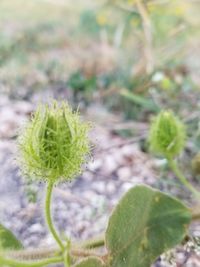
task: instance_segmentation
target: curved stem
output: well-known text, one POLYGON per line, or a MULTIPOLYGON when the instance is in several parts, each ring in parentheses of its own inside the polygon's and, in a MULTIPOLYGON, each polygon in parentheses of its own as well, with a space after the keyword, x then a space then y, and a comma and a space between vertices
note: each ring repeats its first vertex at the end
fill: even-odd
POLYGON ((66 267, 70 267, 71 265, 70 248, 71 250, 71 241, 69 240, 67 240, 66 250, 65 251, 63 257, 64 255, 64 266, 66 267))
POLYGON ((51 200, 53 187, 54 183, 53 182, 49 182, 47 187, 46 196, 45 209, 46 221, 50 231, 52 234, 54 238, 58 244, 62 251, 64 251, 65 248, 56 231, 54 227, 53 222, 51 216, 51 200))
POLYGON ((84 242, 82 246, 84 248, 89 249, 93 249, 101 247, 105 245, 105 242, 104 237, 100 237, 97 239, 92 239, 84 242))
POLYGON ((101 258, 105 256, 105 255, 100 252, 92 251, 94 250, 78 249, 72 249, 70 252, 71 256, 75 257, 75 258, 79 257, 77 258, 90 257, 99 257, 101 258))
POLYGON ((144 45, 144 55, 146 63, 146 70, 148 74, 152 72, 154 69, 153 47, 153 42, 152 29, 151 20, 148 13, 147 9, 144 3, 140 0, 136 0, 136 4, 137 8, 142 20, 144 35, 145 42, 144 45))
POLYGON ((13 259, 8 259, 1 256, 0 255, 0 260, 1 266, 3 265, 15 267, 42 267, 47 265, 50 264, 58 263, 63 262, 63 258, 62 257, 58 257, 50 258, 45 260, 34 262, 27 262, 17 261, 13 259))
POLYGON ((50 248, 44 247, 40 247, 36 249, 17 250, 5 250, 7 251, 2 254, 7 258, 12 258, 17 260, 26 261, 36 260, 40 260, 57 256, 61 256, 61 252, 62 253, 57 247, 50 248))
POLYGON ((188 181, 179 168, 176 161, 171 158, 168 158, 168 162, 170 167, 174 173, 183 185, 192 192, 195 197, 199 200, 200 200, 200 192, 197 191, 188 181))
MULTIPOLYGON (((56 256, 57 254, 58 256, 60 252, 61 251, 56 248, 58 247, 47 248, 43 247, 43 248, 32 249, 24 250, 10 251, 6 251, 5 257, 12 258, 16 259, 21 260, 29 261, 35 259, 39 260, 56 256)), ((76 249, 82 249, 82 251, 89 249, 93 249, 101 247, 105 245, 105 242, 103 236, 102 238, 98 237, 99 238, 88 240, 86 241, 73 244, 72 244, 70 253, 74 256, 74 249, 76 255, 77 251, 76 249)))

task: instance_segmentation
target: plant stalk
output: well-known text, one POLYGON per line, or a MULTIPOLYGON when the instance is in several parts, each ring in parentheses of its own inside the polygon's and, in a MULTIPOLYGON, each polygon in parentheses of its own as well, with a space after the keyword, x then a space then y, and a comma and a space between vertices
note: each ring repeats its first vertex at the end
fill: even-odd
POLYGON ((71 265, 71 255, 70 254, 71 244, 70 240, 67 240, 67 243, 65 251, 63 255, 64 257, 64 266, 66 267, 70 267, 71 265))
POLYGON ((42 267, 51 264, 63 262, 63 257, 57 257, 46 259, 41 261, 29 262, 25 262, 19 261, 12 259, 5 258, 1 256, 0 257, 0 266, 4 266, 19 267, 42 267))
POLYGON ((75 257, 91 257, 89 256, 93 257, 91 256, 96 257, 102 257, 102 254, 98 253, 94 251, 82 249, 72 249, 70 252, 71 255, 75 257))
POLYGON ((171 169, 180 181, 200 202, 200 192, 199 192, 192 186, 190 182, 188 182, 188 181, 179 168, 177 163, 174 159, 170 158, 168 158, 168 162, 171 169))
MULTIPOLYGON (((60 254, 60 256, 62 252, 60 251, 55 247, 49 248, 44 248, 46 247, 43 248, 33 249, 14 251, 7 251, 5 255, 9 258, 13 258, 15 259, 28 261, 35 260, 43 259, 53 257, 60 254)), ((92 239, 87 241, 76 244, 72 244, 72 246, 70 250, 70 254, 73 256, 77 256, 78 255, 81 249, 81 254, 88 254, 88 250, 98 248, 104 246, 105 242, 103 238, 95 238, 97 239, 92 239)))
POLYGON ((103 237, 99 237, 99 238, 89 240, 84 242, 81 247, 82 247, 86 249, 93 249, 101 247, 105 245, 105 241, 103 237))
POLYGON ((54 227, 54 225, 51 216, 51 200, 52 194, 54 183, 50 181, 48 184, 46 194, 45 211, 47 226, 48 224, 49 229, 53 236, 55 240, 61 249, 63 253, 65 249, 65 248, 56 231, 54 227))
POLYGON ((192 219, 193 221, 200 220, 200 206, 195 207, 197 208, 192 208, 191 211, 192 215, 192 219))

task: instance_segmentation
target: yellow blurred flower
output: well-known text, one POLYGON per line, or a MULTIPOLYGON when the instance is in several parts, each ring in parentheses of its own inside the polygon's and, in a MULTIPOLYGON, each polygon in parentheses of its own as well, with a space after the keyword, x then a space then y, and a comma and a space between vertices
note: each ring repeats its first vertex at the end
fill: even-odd
POLYGON ((177 16, 182 16, 186 13, 187 9, 185 5, 183 4, 176 6, 176 8, 174 10, 174 14, 177 16))
POLYGON ((140 25, 140 21, 138 19, 134 18, 132 20, 131 18, 130 25, 133 27, 138 27, 140 25))
POLYGON ((101 13, 99 14, 98 14, 96 18, 97 22, 100 26, 103 26, 107 24, 108 23, 108 19, 106 15, 106 14, 101 13))
POLYGON ((129 0, 126 2, 130 5, 136 4, 134 3, 137 1, 134 0, 129 0))
POLYGON ((158 10, 158 6, 154 4, 149 3, 151 4, 147 5, 148 9, 149 12, 152 13, 153 13, 158 10))

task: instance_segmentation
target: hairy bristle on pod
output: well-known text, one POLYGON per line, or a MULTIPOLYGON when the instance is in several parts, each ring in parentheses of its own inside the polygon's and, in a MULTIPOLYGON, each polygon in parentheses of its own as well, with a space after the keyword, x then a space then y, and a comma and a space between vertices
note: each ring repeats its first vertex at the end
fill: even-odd
POLYGON ((82 166, 87 160, 90 152, 90 146, 88 136, 90 125, 87 123, 81 122, 78 112, 73 112, 67 103, 58 103, 55 101, 48 105, 40 105, 32 116, 31 121, 27 123, 21 131, 18 138, 19 150, 20 154, 19 159, 22 172, 28 177, 48 180, 51 179, 55 182, 69 180, 73 178, 81 172, 82 166))
POLYGON ((172 158, 178 155, 184 149, 186 138, 186 132, 184 124, 176 117, 172 111, 161 111, 154 119, 151 125, 149 137, 150 148, 153 152, 158 153, 166 157, 170 157, 172 158))

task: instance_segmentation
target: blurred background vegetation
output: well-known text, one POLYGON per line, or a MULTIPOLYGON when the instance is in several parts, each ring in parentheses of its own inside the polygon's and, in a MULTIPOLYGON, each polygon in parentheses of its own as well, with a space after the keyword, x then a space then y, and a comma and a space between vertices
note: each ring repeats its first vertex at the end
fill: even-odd
MULTIPOLYGON (((181 116, 189 125, 191 137, 195 133, 195 147, 200 148, 198 125, 199 116, 200 58, 200 1, 196 0, 88 0, 80 1, 58 0, 0 0, 0 91, 7 94, 14 99, 30 99, 36 91, 47 90, 52 91, 59 97, 60 91, 64 92, 69 101, 84 108, 91 104, 99 103, 125 120, 149 121, 150 116, 163 108, 171 108, 181 116)), ((130 131, 124 134, 129 135, 130 131)))

